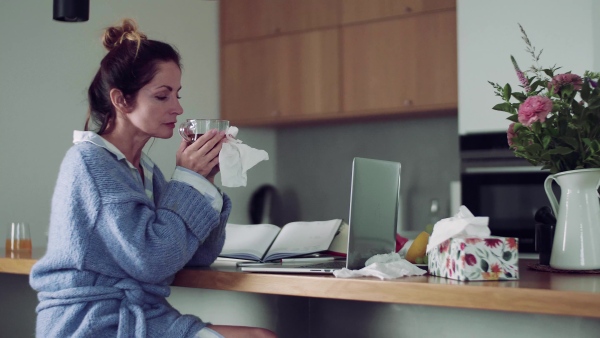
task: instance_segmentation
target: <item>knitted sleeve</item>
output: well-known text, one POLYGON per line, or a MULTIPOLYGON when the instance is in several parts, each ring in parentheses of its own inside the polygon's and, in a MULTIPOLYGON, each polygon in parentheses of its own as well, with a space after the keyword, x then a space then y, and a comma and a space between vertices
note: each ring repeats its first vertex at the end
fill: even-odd
POLYGON ((223 194, 223 206, 221 214, 219 226, 215 228, 200 246, 190 261, 185 265, 190 266, 207 266, 213 263, 220 253, 223 247, 225 240, 225 227, 231 210, 232 204, 229 198, 226 194, 223 194))
MULTIPOLYGON (((86 260, 87 267, 105 274, 118 276, 123 273, 137 280, 148 283, 159 283, 170 277, 183 267, 193 256, 201 245, 222 222, 222 217, 202 194, 187 184, 175 181, 166 183, 159 196, 155 196, 155 205, 148 199, 143 189, 134 179, 126 165, 111 158, 107 159, 94 153, 83 157, 89 173, 89 182, 80 181, 80 184, 93 183, 100 196, 101 204, 89 239, 90 255, 86 260), (111 257, 97 257, 101 252, 105 252, 111 257), (113 264, 118 264, 118 270, 113 264)), ((212 247, 207 249, 205 254, 209 256, 218 256, 220 248, 212 247)))

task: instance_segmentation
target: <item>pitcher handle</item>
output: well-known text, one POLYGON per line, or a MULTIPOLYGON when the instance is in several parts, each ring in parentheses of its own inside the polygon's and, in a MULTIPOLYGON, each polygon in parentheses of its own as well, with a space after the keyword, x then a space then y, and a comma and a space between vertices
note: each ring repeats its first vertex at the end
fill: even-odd
POLYGON ((545 180, 544 184, 544 188, 547 196, 549 200, 553 211, 555 215, 558 215, 558 202, 554 193, 552 189, 552 183, 554 179, 554 175, 549 175, 545 180))

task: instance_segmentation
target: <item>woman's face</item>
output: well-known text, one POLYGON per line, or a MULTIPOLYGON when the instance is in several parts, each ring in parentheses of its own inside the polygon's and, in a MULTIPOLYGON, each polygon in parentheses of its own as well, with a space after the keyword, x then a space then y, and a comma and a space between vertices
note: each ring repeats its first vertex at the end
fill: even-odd
POLYGON ((177 124, 177 116, 183 114, 183 108, 180 106, 178 93, 181 88, 181 71, 177 65, 173 62, 162 62, 158 64, 158 71, 152 80, 146 85, 140 89, 137 95, 133 110, 127 114, 129 119, 139 132, 150 137, 155 137, 165 139, 172 137, 175 128, 177 124))

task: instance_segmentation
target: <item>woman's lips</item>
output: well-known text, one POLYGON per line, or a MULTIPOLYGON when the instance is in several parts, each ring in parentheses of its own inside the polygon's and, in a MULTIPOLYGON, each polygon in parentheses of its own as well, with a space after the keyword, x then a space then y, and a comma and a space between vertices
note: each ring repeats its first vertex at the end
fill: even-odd
POLYGON ((173 129, 175 128, 176 124, 175 122, 171 123, 167 123, 165 124, 173 129))

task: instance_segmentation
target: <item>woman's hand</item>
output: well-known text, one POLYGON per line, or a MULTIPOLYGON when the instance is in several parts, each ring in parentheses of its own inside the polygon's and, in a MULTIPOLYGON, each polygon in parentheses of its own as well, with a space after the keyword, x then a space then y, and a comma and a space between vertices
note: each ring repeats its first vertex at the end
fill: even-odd
POLYGON ((211 130, 198 138, 195 142, 189 144, 183 139, 181 143, 176 155, 176 165, 183 167, 198 173, 214 184, 214 177, 219 171, 219 153, 222 147, 222 143, 225 138, 225 132, 217 132, 217 130, 211 130))

